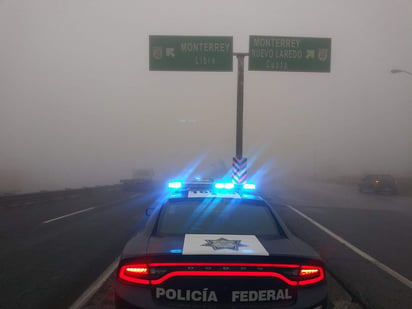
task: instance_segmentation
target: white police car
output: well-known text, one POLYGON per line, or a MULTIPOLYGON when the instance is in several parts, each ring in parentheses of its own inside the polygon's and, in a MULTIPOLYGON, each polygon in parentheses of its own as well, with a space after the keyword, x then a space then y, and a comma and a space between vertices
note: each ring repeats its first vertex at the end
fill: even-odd
POLYGON ((324 265, 317 253, 307 245, 292 235, 267 203, 260 197, 249 193, 255 186, 247 183, 240 188, 231 183, 213 183, 200 181, 191 183, 171 182, 168 186, 174 190, 151 214, 145 229, 130 240, 125 247, 119 264, 115 286, 116 308, 313 308, 325 308, 327 295, 324 265))

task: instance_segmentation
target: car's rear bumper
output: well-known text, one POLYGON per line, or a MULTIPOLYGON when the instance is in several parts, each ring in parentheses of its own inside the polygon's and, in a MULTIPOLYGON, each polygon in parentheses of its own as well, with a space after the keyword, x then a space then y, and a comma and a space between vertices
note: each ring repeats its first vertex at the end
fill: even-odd
POLYGON ((369 186, 359 185, 359 191, 361 192, 365 192, 384 193, 389 193, 396 194, 397 192, 397 187, 378 185, 373 185, 369 186))
POLYGON ((326 308, 327 302, 327 289, 325 281, 312 287, 305 287, 299 288, 298 293, 297 300, 293 305, 285 306, 274 306, 264 302, 259 303, 255 302, 248 302, 228 304, 208 303, 194 303, 188 302, 172 304, 161 304, 155 301, 150 287, 124 284, 117 281, 115 285, 116 305, 117 308, 157 308, 161 309, 174 308, 229 308, 233 309, 238 308, 246 309, 273 308, 303 309, 308 308, 322 309, 326 308))

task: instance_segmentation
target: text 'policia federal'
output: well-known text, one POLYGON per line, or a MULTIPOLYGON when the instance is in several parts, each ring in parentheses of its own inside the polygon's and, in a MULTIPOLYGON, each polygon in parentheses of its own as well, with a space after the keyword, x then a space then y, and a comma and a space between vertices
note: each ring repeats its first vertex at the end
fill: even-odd
MULTIPOLYGON (((188 290, 174 289, 156 288, 156 298, 159 299, 163 298, 169 300, 185 301, 204 302, 219 302, 218 296, 215 291, 206 289, 200 290, 188 290)), ((277 290, 262 290, 254 291, 256 290, 246 291, 232 291, 231 296, 231 301, 234 302, 277 301, 282 300, 289 300, 293 298, 289 294, 289 289, 279 289, 277 290)))

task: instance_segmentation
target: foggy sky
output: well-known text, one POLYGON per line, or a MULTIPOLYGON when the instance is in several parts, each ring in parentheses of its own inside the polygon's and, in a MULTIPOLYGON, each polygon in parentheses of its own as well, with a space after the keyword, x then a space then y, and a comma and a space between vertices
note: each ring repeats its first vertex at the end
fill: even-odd
POLYGON ((412 71, 412 1, 406 0, 227 1, 204 1, 182 0, 175 1, 99 0, 2 0, 0 4, 0 186, 10 186, 10 182, 20 190, 31 191, 116 183, 120 179, 129 177, 135 168, 153 167, 158 174, 167 175, 180 172, 201 158, 200 172, 222 159, 229 168, 235 152, 236 68, 234 60, 234 72, 216 73, 206 72, 149 72, 148 35, 216 35, 233 36, 234 52, 248 52, 249 35, 323 37, 332 38, 331 73, 306 73, 245 71, 244 154, 250 161, 250 174, 264 171, 272 175, 300 172, 304 174, 360 174, 368 172, 385 172, 401 175, 412 174, 412 76, 403 73, 391 74, 390 70, 394 68, 412 71))

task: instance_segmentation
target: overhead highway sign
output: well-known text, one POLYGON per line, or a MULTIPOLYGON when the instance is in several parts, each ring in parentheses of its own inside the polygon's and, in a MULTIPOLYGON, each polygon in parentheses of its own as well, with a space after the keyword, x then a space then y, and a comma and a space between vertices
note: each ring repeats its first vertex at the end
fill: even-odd
POLYGON ((225 71, 229 72, 233 71, 233 37, 225 36, 171 36, 151 35, 149 38, 149 66, 151 71, 209 71, 220 72, 225 71))
POLYGON ((331 56, 331 38, 325 38, 291 37, 265 36, 249 36, 249 71, 280 71, 303 72, 330 72, 331 56))

